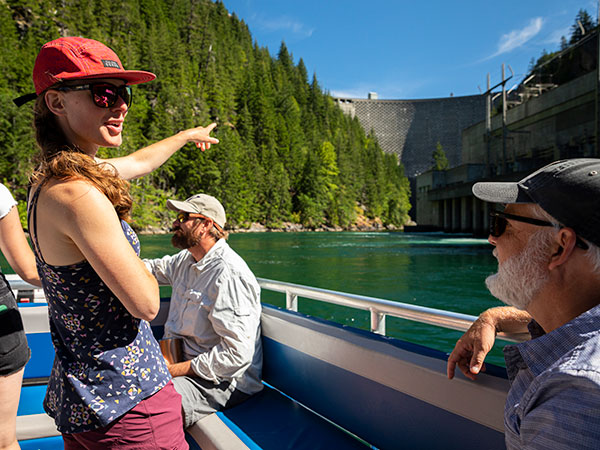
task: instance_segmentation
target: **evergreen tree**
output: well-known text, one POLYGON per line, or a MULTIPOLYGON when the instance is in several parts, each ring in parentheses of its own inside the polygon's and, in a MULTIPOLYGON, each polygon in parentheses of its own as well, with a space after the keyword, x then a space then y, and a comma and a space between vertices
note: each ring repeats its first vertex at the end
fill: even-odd
POLYGON ((560 45, 560 51, 563 51, 567 49, 568 47, 568 43, 565 37, 566 36, 561 36, 560 45))
POLYGON ((571 36, 568 44, 573 44, 577 42, 582 39, 584 35, 588 33, 594 29, 596 25, 594 21, 587 11, 581 8, 576 16, 575 21, 573 25, 571 25, 571 36))
POLYGON ((440 142, 438 141, 436 145, 436 150, 432 153, 433 165, 433 169, 440 171, 448 170, 450 167, 449 162, 446 155, 440 142))
POLYGON ((545 48, 537 60, 532 58, 529 67, 529 73, 537 76, 535 82, 544 83, 563 84, 586 73, 595 68, 595 64, 591 58, 596 58, 595 54, 596 50, 592 50, 589 45, 585 46, 577 46, 573 45, 580 41, 587 35, 593 31, 596 26, 595 22, 585 10, 581 9, 578 13, 571 28, 571 34, 568 42, 565 36, 561 37, 559 50, 554 52, 548 52, 545 48))
POLYGON ((16 108, 11 99, 32 91, 31 72, 36 55, 43 43, 61 36, 83 36, 100 40, 115 50, 126 68, 148 70, 157 74, 157 81, 134 87, 133 107, 129 110, 121 148, 100 149, 100 156, 108 157, 124 155, 183 129, 218 121, 215 135, 222 141, 207 152, 200 152, 192 143, 181 149, 154 173, 132 182, 134 227, 170 226, 171 220, 164 207, 165 199, 174 196, 181 198, 200 192, 215 195, 224 203, 230 225, 245 227, 256 221, 269 226, 281 226, 283 221, 294 220, 314 228, 324 225, 350 226, 356 217, 358 204, 371 218, 380 217, 385 223, 401 225, 408 219, 408 182, 395 156, 384 154, 373 136, 366 137, 357 119, 345 116, 319 84, 315 73, 310 81, 303 60, 296 62, 282 41, 276 58, 253 41, 246 24, 234 14, 230 15, 221 1, 201 0, 125 0, 115 4, 107 0, 54 0, 26 1, 7 0, 0 4, 0 100, 4 106, 0 112, 0 180, 8 184, 22 203, 37 150, 31 125, 32 111, 30 107, 16 108))

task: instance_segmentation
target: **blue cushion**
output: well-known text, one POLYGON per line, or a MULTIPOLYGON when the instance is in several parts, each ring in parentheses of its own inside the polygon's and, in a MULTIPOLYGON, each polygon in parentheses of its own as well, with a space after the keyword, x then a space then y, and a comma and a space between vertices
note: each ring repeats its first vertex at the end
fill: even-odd
POLYGON ((18 442, 22 450, 64 450, 64 445, 63 440, 61 436, 50 437, 40 439, 22 440, 18 442))
POLYGON ((33 378, 46 378, 50 376, 51 371, 55 355, 50 333, 33 333, 27 335, 28 344, 31 350, 31 357, 25 368, 24 375, 24 379, 33 378))
POLYGON ((249 448, 254 449, 258 448, 266 450, 301 449, 332 449, 336 448, 353 449, 365 449, 365 445, 336 426, 315 414, 269 386, 265 386, 262 391, 241 404, 232 408, 217 413, 222 420, 232 429, 249 448))
POLYGON ((45 412, 43 408, 43 400, 45 396, 47 385, 37 385, 33 386, 22 386, 21 391, 17 415, 19 416, 37 414, 44 414, 45 412))

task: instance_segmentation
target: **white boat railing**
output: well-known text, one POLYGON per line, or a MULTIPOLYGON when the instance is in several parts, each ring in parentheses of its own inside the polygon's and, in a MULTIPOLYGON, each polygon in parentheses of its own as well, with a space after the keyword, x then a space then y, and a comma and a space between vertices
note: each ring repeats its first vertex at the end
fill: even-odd
POLYGON ((42 289, 23 280, 17 274, 5 274, 5 276, 10 285, 11 289, 18 301, 39 302, 45 302, 45 298, 42 289))
MULTIPOLYGON (((386 316, 390 316, 465 332, 478 317, 470 315, 382 299, 306 286, 266 279, 258 278, 261 288, 286 294, 286 309, 293 311, 298 311, 298 298, 300 297, 353 308, 370 312, 370 330, 383 336, 386 332, 386 316)), ((521 342, 530 338, 527 333, 506 333, 502 332, 497 334, 497 338, 512 342, 521 342)))
MULTIPOLYGON (((370 330, 381 335, 386 335, 386 316, 390 316, 465 332, 475 320, 475 316, 377 298, 335 291, 261 278, 257 278, 262 289, 283 293, 286 297, 286 309, 293 311, 298 311, 298 298, 300 297, 367 311, 370 313, 370 330)), ((43 290, 22 280, 15 274, 5 275, 18 299, 24 291, 27 297, 31 297, 31 301, 38 301, 43 298, 43 290)), ((530 338, 527 333, 506 333, 502 332, 497 334, 497 338, 512 342, 521 342, 530 338)))

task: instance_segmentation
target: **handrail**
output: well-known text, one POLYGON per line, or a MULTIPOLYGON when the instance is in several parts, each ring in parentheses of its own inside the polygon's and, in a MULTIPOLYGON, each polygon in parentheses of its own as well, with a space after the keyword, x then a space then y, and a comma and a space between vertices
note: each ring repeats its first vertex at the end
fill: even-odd
POLYGON ((5 276, 10 285, 10 286, 13 291, 26 290, 33 290, 40 289, 40 287, 31 284, 23 280, 16 274, 5 274, 5 276))
MULTIPOLYGON (((262 278, 258 278, 259 285, 264 289, 286 294, 286 310, 298 311, 298 297, 310 299, 354 308, 370 312, 370 328, 372 332, 385 335, 385 316, 391 316, 460 331, 466 331, 477 317, 470 315, 393 301, 371 297, 317 288, 262 278)), ((529 339, 529 335, 525 333, 511 333, 499 332, 497 337, 506 341, 519 342, 529 339)))
MULTIPOLYGON (((372 332, 385 335, 385 316, 391 316, 460 331, 466 331, 477 317, 470 315, 382 299, 301 285, 262 278, 257 278, 261 288, 286 294, 286 310, 298 311, 298 297, 310 299, 354 308, 370 312, 370 328, 372 332)), ((32 290, 41 289, 20 279, 17 274, 6 275, 12 290, 32 290)), ((497 334, 497 338, 512 342, 521 342, 530 338, 527 333, 509 333, 501 332, 497 334)))

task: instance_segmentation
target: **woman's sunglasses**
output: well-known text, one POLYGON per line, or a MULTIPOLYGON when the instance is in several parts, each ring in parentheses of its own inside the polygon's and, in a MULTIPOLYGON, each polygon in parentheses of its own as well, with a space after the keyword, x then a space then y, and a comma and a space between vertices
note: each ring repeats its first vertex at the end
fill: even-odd
MULTIPOLYGON (((491 236, 498 238, 505 232, 508 221, 507 219, 527 223, 538 226, 549 226, 554 227, 556 224, 538 219, 511 214, 498 211, 494 211, 490 213, 490 228, 489 232, 491 236)), ((585 250, 586 250, 590 247, 578 237, 576 239, 576 245, 585 250)))
POLYGON ((90 84, 70 86, 61 86, 55 89, 61 91, 90 90, 93 102, 97 106, 101 108, 109 108, 115 105, 119 97, 124 101, 128 108, 131 106, 132 100, 132 87, 127 85, 116 86, 109 83, 90 83, 90 84))

